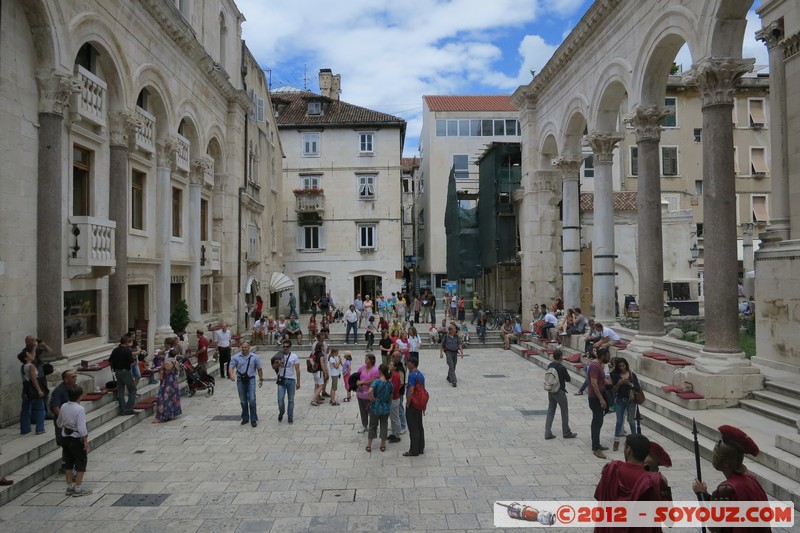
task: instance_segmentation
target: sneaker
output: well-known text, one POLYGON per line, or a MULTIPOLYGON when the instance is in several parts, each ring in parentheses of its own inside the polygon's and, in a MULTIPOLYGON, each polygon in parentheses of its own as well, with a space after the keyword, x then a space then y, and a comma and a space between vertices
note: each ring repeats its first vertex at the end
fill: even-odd
POLYGON ((283 420, 283 416, 284 416, 282 412, 278 417, 278 421, 281 422, 283 420))
POLYGON ((613 451, 618 451, 619 447, 619 441, 617 440, 615 440, 613 444, 613 451))
POLYGON ((83 487, 76 487, 72 495, 74 497, 80 497, 92 494, 94 492, 90 489, 87 489, 83 487))
POLYGON ((326 392, 323 391, 321 395, 323 397, 330 397, 330 395, 326 392))
POLYGON ((365 426, 360 429, 359 429, 358 433, 364 433, 368 431, 368 428, 365 426))
POLYGON ((549 435, 545 435, 545 439, 547 440, 551 440, 556 438, 556 436, 551 434, 549 435))
POLYGON ((394 436, 392 435, 387 438, 387 441, 393 443, 401 442, 402 439, 398 438, 400 437, 394 436))
POLYGON ((293 424, 293 419, 291 418, 288 419, 288 424, 293 424))
POLYGON ((68 486, 66 489, 65 494, 66 496, 70 496, 74 495, 75 491, 75 487, 71 486, 68 486))
POLYGON ((573 432, 571 432, 568 434, 563 435, 563 438, 566 439, 572 439, 577 437, 577 434, 573 432))
POLYGON ((400 432, 400 435, 406 434, 407 433, 407 429, 406 428, 402 428, 400 432))
POLYGON ((607 459, 607 458, 603 452, 602 450, 598 449, 597 450, 593 450, 593 453, 595 457, 602 459, 607 459))
POLYGON ((601 445, 597 448, 602 451, 606 451, 610 448, 601 445))
POLYGON ((579 396, 584 394, 584 392, 580 390, 576 392, 575 391, 574 395, 579 396))

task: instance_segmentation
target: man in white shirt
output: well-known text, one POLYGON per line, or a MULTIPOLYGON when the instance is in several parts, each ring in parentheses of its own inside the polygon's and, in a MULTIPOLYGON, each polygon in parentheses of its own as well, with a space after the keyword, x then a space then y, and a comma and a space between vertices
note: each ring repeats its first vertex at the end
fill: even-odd
POLYGON ((344 318, 346 325, 346 329, 345 344, 350 344, 350 331, 353 330, 353 343, 358 344, 357 340, 358 338, 358 323, 360 314, 356 310, 355 304, 351 304, 348 310, 344 313, 344 318))
POLYGON ((541 329, 541 333, 540 337, 543 339, 548 339, 548 331, 557 325, 558 319, 553 315, 551 311, 547 310, 546 305, 542 305, 541 308, 545 310, 545 314, 543 318, 545 323, 541 329))
POLYGON ((364 306, 363 305, 363 301, 360 293, 356 295, 356 298, 353 303, 355 310, 358 315, 358 327, 361 327, 362 323, 364 306))
POLYGON ((612 329, 604 326, 601 323, 597 322, 594 327, 597 334, 601 337, 600 340, 594 343, 593 348, 596 350, 603 346, 607 347, 621 340, 620 336, 612 329))
POLYGON ((292 344, 290 340, 284 340, 282 344, 283 356, 277 369, 277 401, 279 409, 278 421, 281 422, 286 412, 284 399, 288 394, 288 423, 293 424, 293 413, 295 392, 300 389, 300 368, 299 357, 291 350, 292 344))
POLYGON ((215 332, 214 337, 217 346, 220 368, 220 377, 226 377, 228 374, 228 369, 230 365, 231 357, 231 342, 232 334, 227 323, 224 323, 221 329, 215 332))
POLYGON ((89 445, 88 440, 88 432, 84 407, 80 405, 80 399, 83 394, 83 389, 77 386, 68 390, 69 401, 61 406, 56 423, 58 430, 62 432, 62 451, 63 460, 62 464, 65 474, 67 486, 65 494, 68 496, 79 497, 91 494, 91 490, 82 487, 82 482, 87 468, 89 445), (76 473, 73 477, 73 468, 76 473))

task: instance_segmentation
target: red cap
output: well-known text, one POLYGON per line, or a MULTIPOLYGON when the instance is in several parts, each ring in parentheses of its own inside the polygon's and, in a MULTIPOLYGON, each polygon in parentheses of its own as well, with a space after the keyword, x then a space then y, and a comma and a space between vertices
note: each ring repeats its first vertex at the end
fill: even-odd
POLYGON ((657 443, 653 441, 650 441, 650 450, 649 454, 654 457, 658 461, 660 466, 668 467, 672 467, 671 459, 668 453, 657 443))
POLYGON ((718 428, 719 432, 721 433, 722 441, 728 444, 734 445, 741 449, 746 454, 754 456, 758 456, 759 449, 755 442, 745 433, 741 429, 728 425, 723 425, 718 428))

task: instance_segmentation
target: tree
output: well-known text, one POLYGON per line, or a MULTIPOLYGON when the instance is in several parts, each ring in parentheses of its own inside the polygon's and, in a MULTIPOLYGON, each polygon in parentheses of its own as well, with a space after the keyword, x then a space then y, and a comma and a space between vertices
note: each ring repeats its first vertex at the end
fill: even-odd
POLYGON ((170 315, 170 325, 176 334, 184 332, 190 321, 188 310, 188 303, 184 300, 180 300, 170 315))

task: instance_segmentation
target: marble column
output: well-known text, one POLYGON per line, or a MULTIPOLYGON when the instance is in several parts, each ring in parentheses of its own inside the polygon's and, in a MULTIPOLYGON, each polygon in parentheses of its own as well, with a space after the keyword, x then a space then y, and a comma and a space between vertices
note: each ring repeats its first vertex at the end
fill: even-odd
POLYGON ((563 299, 565 308, 573 308, 580 305, 581 272, 580 257, 580 203, 579 192, 580 168, 583 158, 577 155, 559 157, 555 162, 562 175, 562 257, 563 299))
POLYGON ((135 134, 135 129, 138 122, 133 114, 128 112, 121 112, 111 116, 109 179, 110 183, 109 198, 109 218, 116 222, 115 239, 116 264, 114 271, 109 277, 109 293, 108 336, 112 341, 122 336, 128 329, 127 239, 129 224, 129 191, 128 145, 129 135, 135 134))
POLYGON ((755 33, 756 37, 764 42, 769 52, 769 67, 770 86, 769 107, 770 151, 771 193, 770 198, 771 208, 770 225, 762 239, 765 247, 772 247, 781 241, 790 239, 790 222, 789 154, 788 149, 785 56, 785 52, 783 43, 784 35, 783 19, 778 19, 755 33))
POLYGON ((736 83, 741 76, 752 69, 753 59, 746 60, 730 58, 706 58, 694 66, 686 80, 698 85, 701 97, 703 121, 703 168, 704 180, 703 195, 705 220, 712 222, 704 225, 705 345, 703 352, 715 361, 698 361, 698 365, 727 366, 744 357, 739 344, 737 250, 736 197, 734 173, 734 161, 733 126, 730 118, 732 111, 736 83))
POLYGON ((664 316, 663 259, 661 193, 660 180, 661 174, 659 149, 662 119, 669 114, 669 110, 660 106, 640 106, 624 120, 634 126, 638 151, 638 175, 637 202, 638 216, 637 261, 639 292, 637 299, 640 310, 639 335, 648 336, 661 336, 665 335, 664 316))
POLYGON ((38 136, 38 179, 37 188, 36 293, 36 335, 46 341, 57 353, 61 352, 64 341, 63 302, 63 284, 65 260, 64 227, 69 210, 64 211, 64 170, 65 149, 64 144, 64 117, 70 97, 78 88, 69 76, 60 75, 37 78, 40 91, 40 104, 38 136))
MULTIPOLYGON (((201 273, 200 259, 201 255, 201 234, 200 230, 201 212, 201 192, 206 166, 206 162, 202 160, 194 160, 192 167, 192 171, 189 176, 189 218, 187 226, 187 242, 190 255, 193 259, 189 272, 189 279, 187 289, 187 301, 190 320, 195 321, 200 321, 200 295, 201 273)), ((210 255, 210 250, 205 253, 210 255)))
POLYGON ((588 145, 592 149, 595 173, 594 182, 594 227, 592 240, 593 252, 593 302, 595 319, 605 324, 616 321, 615 297, 616 277, 616 266, 613 182, 612 170, 613 154, 616 145, 622 138, 621 134, 606 132, 594 132, 585 138, 588 145))
POLYGON ((523 312, 529 312, 535 303, 550 303, 560 295, 558 269, 558 212, 556 206, 559 192, 561 188, 561 171, 548 169, 535 171, 532 184, 532 195, 521 221, 526 227, 526 231, 529 235, 529 242, 536 243, 537 253, 530 254, 529 271, 531 284, 530 288, 531 300, 527 303, 528 309, 523 305, 523 312))
POLYGON ((744 273, 743 285, 745 298, 749 299, 750 297, 754 296, 754 289, 755 279, 747 275, 754 270, 753 232, 756 226, 752 223, 744 223, 742 226, 743 267, 744 273))
POLYGON ((154 289, 156 304, 156 322, 158 326, 156 336, 156 345, 166 336, 171 336, 173 332, 170 326, 171 251, 172 223, 172 171, 175 166, 175 158, 177 150, 177 141, 167 139, 158 147, 156 177, 157 244, 160 252, 160 260, 156 269, 156 285, 154 289))

